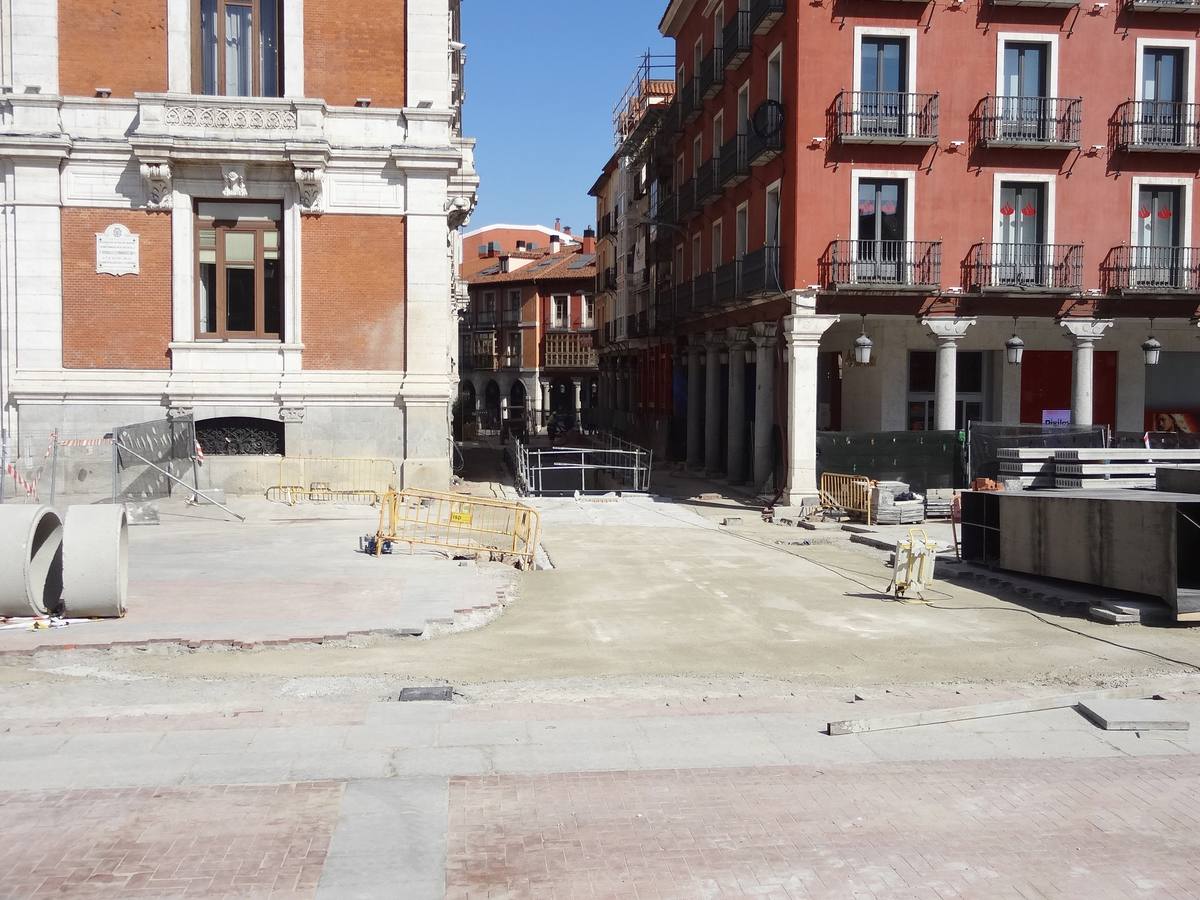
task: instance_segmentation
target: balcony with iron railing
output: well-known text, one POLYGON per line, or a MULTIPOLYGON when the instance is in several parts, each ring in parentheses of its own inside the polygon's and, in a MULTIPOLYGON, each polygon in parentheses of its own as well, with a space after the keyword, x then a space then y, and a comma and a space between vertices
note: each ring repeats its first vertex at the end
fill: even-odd
POLYGON ((616 268, 613 266, 604 269, 600 274, 600 291, 615 291, 618 285, 616 268))
POLYGON ((992 5, 999 6, 1024 6, 1038 8, 1050 8, 1065 9, 1075 7, 1080 5, 1081 0, 988 0, 992 5))
POLYGON ((679 189, 677 196, 677 222, 681 224, 690 220, 697 211, 696 194, 695 188, 696 184, 695 179, 688 179, 679 189))
POLYGON ((985 148, 1067 149, 1079 146, 1082 114, 1082 98, 1017 97, 990 95, 981 100, 972 119, 972 124, 976 132, 974 143, 985 148))
POLYGON ((692 312, 700 312, 712 308, 715 304, 714 286, 715 282, 714 275, 711 271, 697 275, 693 280, 692 312))
POLYGON ((748 298, 778 295, 784 292, 780 269, 780 247, 774 244, 768 244, 756 250, 748 253, 742 258, 741 287, 741 295, 748 298))
POLYGON ((1200 153, 1200 106, 1190 103, 1155 101, 1131 101, 1120 104, 1110 122, 1115 146, 1118 150, 1144 152, 1175 152, 1200 153))
POLYGON ((750 168, 748 159, 747 138, 746 134, 739 134, 723 145, 720 151, 720 162, 719 183, 722 188, 734 187, 749 178, 750 168))
POLYGON ((842 91, 835 100, 833 111, 833 132, 837 140, 845 144, 931 145, 938 141, 939 95, 902 92, 872 91, 842 91))
POLYGON ((718 266, 715 276, 714 295, 715 303, 719 305, 728 305, 736 302, 741 299, 742 283, 742 260, 733 260, 718 266))
POLYGON ((727 70, 734 70, 740 67, 751 52, 753 33, 750 10, 736 10, 724 27, 723 42, 723 51, 724 63, 727 70))
POLYGON ((501 314, 501 324, 510 326, 519 324, 521 317, 521 311, 519 307, 517 308, 508 307, 503 310, 501 314))
POLYGON ((701 100, 707 100, 713 98, 721 91, 725 81, 725 71, 722 47, 714 47, 707 56, 703 59, 700 70, 700 84, 699 88, 701 100))
POLYGON ((1083 244, 999 243, 980 243, 971 248, 964 265, 964 280, 971 291, 983 293, 1077 293, 1083 289, 1083 244))
POLYGON ((780 155, 784 147, 784 120, 782 107, 774 102, 768 101, 759 106, 751 120, 751 131, 747 138, 747 158, 749 166, 756 167, 765 165, 780 155))
POLYGON ((475 315, 475 328, 494 328, 497 323, 497 316, 494 310, 478 310, 475 315))
POLYGON ((752 0, 751 9, 751 29, 754 35, 766 34, 785 13, 785 0, 752 0))
POLYGON ((679 94, 680 102, 680 120, 683 126, 689 125, 697 119, 704 110, 704 100, 701 88, 700 78, 696 76, 686 80, 679 94))
POLYGON ((941 278, 941 257, 942 245, 939 241, 855 240, 834 240, 829 246, 820 260, 821 282, 833 290, 905 292, 930 292, 939 289, 941 278))
POLYGON ((692 312, 694 304, 694 282, 690 280, 676 284, 674 290, 674 301, 675 316, 680 317, 688 315, 692 312))
POLYGON ((652 215, 655 223, 670 226, 678 224, 678 217, 677 198, 675 193, 660 190, 652 215))
POLYGON ((695 184, 696 201, 698 206, 706 206, 720 197, 721 193, 721 186, 719 175, 720 161, 719 157, 715 157, 702 164, 697 172, 695 184))
POLYGON ((1200 0, 1125 0, 1124 8, 1131 12, 1178 13, 1200 13, 1200 0))
POLYGON ((675 286, 670 284, 662 284, 657 287, 654 304, 656 324, 660 327, 673 321, 675 316, 675 286))
POLYGON ((546 334, 543 339, 543 367, 550 369, 578 369, 595 368, 598 364, 598 356, 593 333, 573 333, 559 332, 546 334))
POLYGON ((1173 294, 1200 293, 1200 248, 1175 246, 1135 246, 1124 245, 1112 248, 1101 266, 1102 286, 1106 291, 1127 294, 1173 294))

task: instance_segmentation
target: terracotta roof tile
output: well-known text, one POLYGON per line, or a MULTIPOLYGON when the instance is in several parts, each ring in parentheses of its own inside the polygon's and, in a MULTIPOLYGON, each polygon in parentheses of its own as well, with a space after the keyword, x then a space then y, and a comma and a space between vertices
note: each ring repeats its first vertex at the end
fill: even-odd
POLYGON ((468 285, 531 282, 554 280, 594 280, 597 274, 595 254, 583 254, 575 247, 556 254, 505 253, 507 257, 539 260, 525 265, 514 271, 505 273, 500 271, 500 263, 479 272, 468 279, 468 285))

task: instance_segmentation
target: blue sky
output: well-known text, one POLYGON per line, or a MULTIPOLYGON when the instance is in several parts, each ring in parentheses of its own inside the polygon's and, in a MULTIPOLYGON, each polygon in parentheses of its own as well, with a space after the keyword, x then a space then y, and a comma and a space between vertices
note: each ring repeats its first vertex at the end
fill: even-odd
POLYGON ((648 48, 657 53, 672 54, 672 44, 658 36, 657 25, 666 6, 665 0, 605 0, 600 16, 593 4, 576 2, 560 6, 529 0, 465 0, 463 7, 463 40, 467 45, 467 102, 464 115, 465 132, 478 139, 476 163, 482 179, 479 205, 469 227, 474 228, 497 222, 552 225, 556 216, 578 233, 595 222, 595 201, 586 194, 613 150, 611 110, 634 75, 636 66, 648 48))

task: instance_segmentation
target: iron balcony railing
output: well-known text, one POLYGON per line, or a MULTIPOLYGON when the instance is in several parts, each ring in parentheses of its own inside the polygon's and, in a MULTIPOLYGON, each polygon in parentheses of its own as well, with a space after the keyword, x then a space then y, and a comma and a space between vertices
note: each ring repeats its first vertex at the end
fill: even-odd
POLYGON ((677 203, 678 215, 677 222, 682 223, 688 221, 696 211, 697 206, 696 202, 695 179, 690 179, 680 186, 677 196, 677 203))
POLYGON ((941 241, 857 240, 839 240, 831 243, 821 262, 823 283, 834 289, 848 289, 902 291, 910 290, 925 291, 936 290, 941 283, 941 241))
POLYGON ((742 260, 741 285, 742 295, 748 298, 780 294, 784 292, 780 270, 780 249, 778 245, 768 244, 745 255, 742 260))
POLYGON ((721 184, 719 176, 720 162, 719 157, 715 157, 703 164, 697 172, 695 188, 697 205, 706 205, 719 198, 721 191, 721 184))
POLYGON ((675 313, 675 286, 668 284, 659 285, 656 291, 655 306, 656 322, 661 325, 673 320, 675 313))
POLYGON ((737 10, 724 27, 723 44, 723 50, 724 62, 727 69, 737 69, 749 55, 752 45, 753 31, 751 25, 751 10, 737 10))
POLYGON ((502 311, 502 324, 507 325, 517 325, 520 321, 520 310, 509 308, 502 311))
POLYGON ((981 243, 974 246, 968 254, 966 265, 969 285, 972 290, 983 292, 1057 292, 1072 293, 1081 291, 1083 286, 1083 244, 1003 243, 981 243))
POLYGON ((1124 245, 1112 248, 1102 268, 1105 286, 1108 290, 1126 293, 1200 293, 1200 247, 1165 247, 1124 245))
POLYGON ((700 78, 696 76, 686 80, 682 89, 680 101, 680 114, 683 125, 689 125, 699 117, 704 107, 703 99, 700 82, 700 78))
POLYGON ((654 213, 654 220, 658 223, 670 226, 678 223, 678 214, 676 196, 673 192, 660 191, 654 213))
POLYGON ((716 96, 723 87, 725 79, 725 71, 722 47, 715 47, 702 61, 700 73, 700 93, 701 99, 706 100, 716 96))
POLYGON ((478 311, 476 314, 476 326, 481 328, 494 327, 497 323, 497 317, 495 311, 478 311))
POLYGON ((674 289, 674 302, 675 314, 678 316, 683 316, 688 314, 692 311, 693 305, 693 281, 686 281, 676 285, 674 289))
POLYGON ((881 91, 843 91, 836 98, 834 110, 834 132, 838 140, 844 143, 933 144, 938 140, 939 111, 939 95, 881 91))
POLYGON ((720 152, 720 185, 725 188, 736 186, 748 178, 750 170, 748 155, 747 135, 739 134, 724 144, 720 152))
POLYGON ((719 266, 716 271, 714 292, 715 296, 715 302, 720 305, 731 304, 740 299, 742 287, 742 260, 733 260, 719 266))
POLYGON ((982 146, 996 148, 1023 147, 1039 148, 1079 147, 1082 112, 1082 98, 1063 98, 996 96, 989 95, 982 100, 978 112, 979 142, 982 146))
POLYGON ((614 213, 610 212, 603 216, 599 224, 599 238, 603 239, 616 233, 616 218, 614 213))
POLYGON ((1127 0, 1126 6, 1129 10, 1134 11, 1169 13, 1200 13, 1200 2, 1196 0, 1127 0))
POLYGON ((692 308, 697 311, 709 308, 714 305, 714 274, 710 271, 697 276, 692 280, 693 287, 692 308))
POLYGON ((768 102, 761 105, 753 116, 751 131, 747 139, 747 156, 749 165, 755 167, 764 165, 779 156, 784 146, 784 122, 782 108, 776 104, 768 102))
POLYGON ((626 316, 626 333, 629 338, 635 338, 641 336, 638 330, 638 320, 636 314, 631 314, 626 316))
POLYGON ((609 267, 603 270, 601 277, 601 290, 606 291, 612 291, 617 289, 617 273, 615 267, 609 267))
POLYGON ((1190 103, 1154 101, 1126 101, 1118 107, 1112 123, 1117 147, 1122 150, 1179 152, 1200 152, 1200 107, 1190 103))
POLYGON ((783 15, 785 11, 785 0, 753 0, 751 7, 751 28, 754 34, 759 35, 766 34, 783 15))

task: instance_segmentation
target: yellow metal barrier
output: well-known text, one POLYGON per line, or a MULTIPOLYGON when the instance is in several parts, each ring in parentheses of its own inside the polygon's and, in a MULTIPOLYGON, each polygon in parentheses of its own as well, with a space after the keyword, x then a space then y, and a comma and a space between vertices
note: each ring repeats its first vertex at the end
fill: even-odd
POLYGON ((488 552, 528 567, 533 566, 540 537, 540 512, 521 503, 479 498, 467 495, 408 490, 390 490, 382 498, 379 530, 369 550, 379 557, 391 542, 434 547, 451 552, 488 552))
POLYGON ((831 473, 823 473, 820 479, 819 492, 823 509, 839 509, 864 516, 867 525, 872 525, 871 500, 872 487, 870 479, 865 476, 846 475, 831 473))
POLYGON ((301 502, 346 503, 375 505, 386 492, 396 487, 398 480, 395 464, 389 459, 353 458, 287 457, 281 459, 277 484, 267 489, 267 499, 295 505, 301 502))

